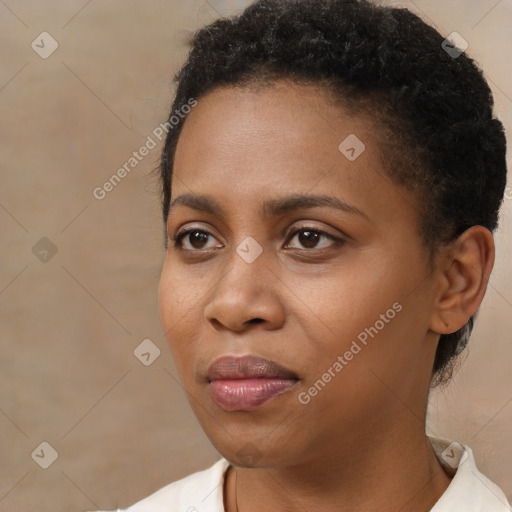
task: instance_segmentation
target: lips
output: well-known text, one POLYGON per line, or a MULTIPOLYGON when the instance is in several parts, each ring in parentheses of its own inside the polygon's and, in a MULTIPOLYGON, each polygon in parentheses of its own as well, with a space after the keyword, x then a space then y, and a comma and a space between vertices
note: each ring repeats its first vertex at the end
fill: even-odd
POLYGON ((207 376, 211 396, 218 406, 227 411, 246 411, 256 409, 279 395, 287 391, 297 383, 298 377, 294 372, 268 359, 256 356, 247 355, 245 356, 224 356, 215 360, 208 370, 207 376))

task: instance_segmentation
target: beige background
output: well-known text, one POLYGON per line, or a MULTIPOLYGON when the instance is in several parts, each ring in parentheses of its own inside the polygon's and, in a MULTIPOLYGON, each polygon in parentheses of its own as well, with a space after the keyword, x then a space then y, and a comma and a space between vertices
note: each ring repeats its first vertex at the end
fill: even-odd
MULTIPOLYGON (((157 186, 149 171, 157 165, 160 147, 155 148, 101 201, 91 193, 123 165, 165 117, 173 93, 171 78, 186 54, 180 41, 183 32, 249 3, 245 1, 135 0, 0 0, 0 137, 1 143, 0 244, 0 341, 0 511, 64 511, 124 507, 176 479, 210 465, 218 456, 193 418, 182 389, 159 323, 156 294, 163 248, 157 186), (42 59, 30 46, 42 31, 50 33, 60 46, 48 59, 42 59), (162 355, 146 367, 133 354, 143 339, 151 339, 162 355), (31 250, 42 237, 48 237, 58 250, 47 262, 41 262, 31 250), (35 462, 49 459, 37 448, 46 441, 59 453, 55 462, 45 470, 35 462)), ((434 434, 471 444, 483 472, 498 483, 512 500, 512 376, 511 368, 512 289, 511 254, 512 191, 509 186, 497 239, 497 263, 464 366, 450 387, 432 397, 429 427, 434 434)), ((392 2, 411 7, 447 34, 456 30, 469 42, 469 51, 482 65, 495 93, 497 112, 509 130, 512 125, 512 84, 509 57, 512 44, 512 3, 508 0, 458 1, 392 2)))

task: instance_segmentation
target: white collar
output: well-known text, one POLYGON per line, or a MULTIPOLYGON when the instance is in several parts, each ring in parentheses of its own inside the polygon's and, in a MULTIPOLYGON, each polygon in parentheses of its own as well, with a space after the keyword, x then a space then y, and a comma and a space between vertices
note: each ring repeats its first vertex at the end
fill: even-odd
POLYGON ((448 473, 454 477, 446 490, 430 511, 434 512, 510 512, 511 508, 505 495, 501 489, 478 470, 472 451, 469 446, 446 440, 429 436, 429 440, 435 452, 438 459, 448 473))

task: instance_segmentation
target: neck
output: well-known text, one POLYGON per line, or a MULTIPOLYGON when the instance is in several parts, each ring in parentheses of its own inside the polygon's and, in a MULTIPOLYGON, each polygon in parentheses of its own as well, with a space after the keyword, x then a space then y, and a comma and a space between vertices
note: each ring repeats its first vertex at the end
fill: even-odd
POLYGON ((392 432, 381 433, 355 443, 351 443, 335 451, 331 446, 329 453, 300 465, 275 468, 232 468, 226 478, 226 512, 254 512, 264 510, 272 510, 276 512, 335 512, 394 512, 398 511, 417 512, 428 512, 450 484, 450 479, 443 470, 425 434, 423 426, 414 418, 416 429, 410 423, 392 432))

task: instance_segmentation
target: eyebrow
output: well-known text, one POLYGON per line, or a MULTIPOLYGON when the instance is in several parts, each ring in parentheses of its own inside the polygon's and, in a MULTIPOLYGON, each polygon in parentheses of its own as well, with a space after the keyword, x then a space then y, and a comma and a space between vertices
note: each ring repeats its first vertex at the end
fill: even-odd
MULTIPOLYGON (((334 196, 320 195, 293 195, 264 202, 262 210, 265 217, 271 218, 280 216, 291 211, 317 207, 332 207, 347 213, 358 215, 369 220, 369 216, 356 207, 345 202, 334 196)), ((223 217, 227 216, 225 211, 218 201, 211 197, 206 195, 183 194, 175 198, 171 203, 169 209, 169 215, 176 206, 181 205, 203 212, 214 215, 223 217)))

